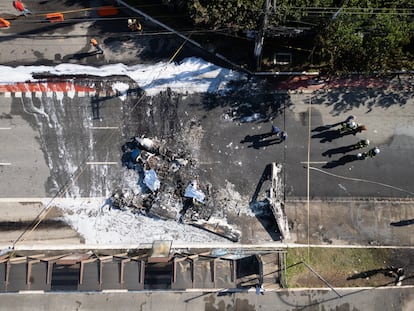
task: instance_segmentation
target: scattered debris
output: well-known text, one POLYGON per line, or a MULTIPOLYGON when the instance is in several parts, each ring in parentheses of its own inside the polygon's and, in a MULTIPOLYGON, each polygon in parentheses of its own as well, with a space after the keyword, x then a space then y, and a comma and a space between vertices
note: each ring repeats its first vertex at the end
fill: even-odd
POLYGON ((225 215, 220 213, 221 206, 220 202, 215 203, 211 198, 213 185, 200 183, 194 169, 195 163, 190 151, 186 151, 181 145, 175 149, 162 140, 142 136, 132 138, 122 146, 122 163, 127 169, 136 171, 138 183, 141 187, 140 193, 134 193, 128 189, 116 190, 109 200, 110 207, 124 211, 128 210, 148 216, 168 220, 174 220, 184 224, 188 224, 201 229, 206 230, 235 242, 239 242, 241 234, 225 221, 217 221, 220 216, 222 220, 225 215), (216 218, 212 217, 215 213, 216 218))
POLYGON ((200 220, 200 221, 195 222, 191 223, 190 224, 194 226, 214 233, 218 235, 226 238, 234 242, 238 242, 240 240, 241 234, 239 231, 234 230, 234 228, 233 228, 227 224, 222 222, 208 222, 200 220))
POLYGON ((156 192, 160 187, 160 182, 155 171, 152 169, 148 170, 146 170, 145 173, 144 182, 147 187, 153 192, 156 192))
POLYGON ((197 181, 195 180, 193 180, 186 188, 184 196, 188 198, 192 198, 199 202, 200 203, 204 204, 205 196, 205 194, 199 189, 198 188, 197 181))

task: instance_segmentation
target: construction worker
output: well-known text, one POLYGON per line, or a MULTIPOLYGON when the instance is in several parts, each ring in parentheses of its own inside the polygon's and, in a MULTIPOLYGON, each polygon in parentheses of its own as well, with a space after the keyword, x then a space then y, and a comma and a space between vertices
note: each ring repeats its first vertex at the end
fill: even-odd
POLYGON ((278 135, 280 131, 280 129, 276 126, 272 124, 271 131, 272 134, 274 135, 278 135))
POLYGON ((377 147, 373 147, 375 148, 370 149, 367 154, 369 157, 373 157, 380 153, 380 149, 377 147))
POLYGON ((141 32, 142 30, 142 26, 139 22, 138 23, 136 19, 128 19, 128 28, 130 28, 132 32, 133 31, 137 31, 141 32))
POLYGON ((368 146, 370 142, 368 139, 364 139, 362 140, 361 140, 357 143, 355 145, 355 149, 360 149, 368 146))
POLYGON ((15 9, 19 11, 19 12, 23 14, 21 15, 27 16, 27 14, 32 14, 30 10, 27 9, 21 1, 15 0, 17 1, 13 1, 13 5, 15 9))
POLYGON ((346 119, 344 123, 345 123, 349 126, 348 127, 352 128, 353 126, 353 124, 355 124, 356 117, 352 115, 350 116, 346 119))
POLYGON ((272 135, 276 135, 280 140, 280 141, 284 141, 286 140, 288 136, 286 131, 281 131, 277 126, 273 125, 272 126, 271 131, 272 135))
POLYGON ((91 45, 97 49, 97 53, 103 54, 104 52, 103 50, 98 43, 96 39, 92 38, 90 41, 91 45))
POLYGON ((288 135, 286 131, 281 131, 279 135, 279 137, 281 141, 285 141, 287 139, 288 135))

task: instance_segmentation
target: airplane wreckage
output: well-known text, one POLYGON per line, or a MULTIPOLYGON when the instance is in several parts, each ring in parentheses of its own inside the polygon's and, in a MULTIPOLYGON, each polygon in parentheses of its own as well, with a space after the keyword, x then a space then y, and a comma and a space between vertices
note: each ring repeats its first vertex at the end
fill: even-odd
POLYGON ((151 217, 155 217, 165 220, 175 220, 181 223, 191 225, 219 235, 237 243, 240 239, 241 233, 221 219, 217 215, 213 201, 211 200, 212 188, 211 184, 201 184, 195 172, 195 163, 183 150, 174 151, 165 147, 161 141, 144 137, 133 137, 122 146, 122 163, 126 168, 137 172, 140 191, 136 193, 130 189, 117 189, 108 200, 110 208, 130 211, 151 217))

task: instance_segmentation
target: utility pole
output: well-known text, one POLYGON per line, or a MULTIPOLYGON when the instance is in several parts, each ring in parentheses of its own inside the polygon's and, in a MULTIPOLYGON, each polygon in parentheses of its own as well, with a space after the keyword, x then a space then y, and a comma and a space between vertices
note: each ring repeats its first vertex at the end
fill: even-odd
POLYGON ((256 71, 259 71, 261 68, 262 52, 264 40, 265 32, 267 27, 268 21, 268 14, 270 6, 270 4, 269 0, 265 0, 263 8, 263 12, 260 21, 260 26, 255 39, 254 58, 255 56, 256 71))

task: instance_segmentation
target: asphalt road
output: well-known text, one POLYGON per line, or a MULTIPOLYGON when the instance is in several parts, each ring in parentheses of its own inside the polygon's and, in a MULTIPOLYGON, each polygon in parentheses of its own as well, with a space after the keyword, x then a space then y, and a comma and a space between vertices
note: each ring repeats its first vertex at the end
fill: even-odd
POLYGON ((340 310, 367 311, 388 310, 405 311, 412 310, 413 302, 412 288, 385 288, 337 289, 337 294, 331 290, 291 290, 269 291, 262 295, 256 295, 255 291, 245 292, 204 292, 200 291, 188 292, 168 292, 162 291, 142 292, 74 293, 51 293, 47 294, 24 292, 17 294, 6 294, 2 296, 2 310, 13 308, 24 311, 33 310, 34 305, 43 310, 72 310, 76 309, 89 310, 112 310, 121 306, 123 310, 168 310, 233 310, 237 311, 270 310, 290 311, 302 310, 307 311, 335 311, 340 310))
MULTIPOLYGON (((166 137, 180 130, 178 120, 187 121, 193 119, 200 123, 204 133, 201 142, 199 176, 217 188, 227 187, 236 192, 246 204, 250 201, 267 164, 278 161, 284 164, 285 200, 306 199, 336 200, 343 198, 370 200, 363 208, 359 205, 354 215, 362 223, 366 214, 359 212, 360 207, 370 211, 374 228, 381 224, 380 211, 374 209, 376 200, 391 199, 395 201, 412 198, 414 117, 412 93, 396 89, 337 89, 314 95, 298 94, 284 95, 267 93, 275 90, 275 85, 267 84, 265 95, 250 90, 250 85, 224 98, 212 98, 221 104, 213 104, 210 96, 197 95, 181 98, 176 106, 167 111, 160 100, 155 111, 160 112, 151 119, 145 118, 149 102, 145 102, 134 115, 127 113, 137 98, 132 95, 123 101, 115 96, 69 97, 59 98, 55 95, 35 98, 34 94, 8 98, 0 95, 0 173, 0 198, 38 198, 53 196, 63 189, 66 196, 108 196, 122 179, 121 146, 126 139, 141 133, 151 136, 166 137), (321 127, 342 121, 351 114, 357 116, 357 121, 368 126, 367 132, 323 142, 324 135, 317 131, 321 127), (359 138, 367 138, 382 150, 376 158, 347 162, 350 158, 339 159, 345 155, 337 152, 339 148, 355 143, 359 138), (261 139, 270 131, 270 120, 289 134, 288 140, 280 144, 261 139), (261 120, 245 123, 239 120, 260 112, 261 120), (238 121, 232 122, 224 117, 234 113, 238 121), (327 151, 332 157, 324 156, 327 151)), ((63 1, 26 3, 35 14, 26 18, 20 17, 12 21, 12 27, 0 31, 0 63, 5 65, 50 64, 63 63, 99 65, 119 62, 131 64, 169 59, 181 44, 180 40, 133 35, 129 33, 125 22, 129 13, 122 13, 122 19, 109 21, 94 21, 95 12, 83 11, 65 16, 67 23, 51 24, 44 21, 44 12, 80 10, 86 7, 99 6, 99 2, 70 3, 63 1), (105 51, 105 55, 91 55, 90 37, 97 37, 105 51), (82 23, 68 21, 72 18, 85 19, 82 23)), ((135 307, 140 304, 143 309, 166 310, 173 308, 219 310, 229 305, 238 310, 267 310, 277 304, 281 310, 295 310, 301 307, 306 310, 410 310, 412 303, 410 289, 387 290, 386 296, 382 290, 362 291, 337 299, 333 292, 270 293, 260 297, 251 292, 238 295, 154 293, 132 299, 119 294, 111 294, 104 301, 101 295, 72 294, 77 298, 66 296, 68 309, 80 308, 95 309, 100 303, 102 308, 116 306, 135 307)), ((14 295, 5 295, 2 299, 3 306, 29 310, 39 299, 37 295, 30 295, 18 300, 14 295)), ((337 226, 336 210, 321 206, 314 226, 326 225, 337 226)), ((409 233, 409 220, 414 218, 412 206, 399 210, 396 204, 395 221, 407 221, 405 236, 409 233)), ((50 294, 46 303, 55 309, 62 306, 61 294, 50 294)), ((10 2, 2 0, 0 4, 2 14, 16 14, 10 2)), ((350 228, 344 240, 361 235, 361 231, 350 228)), ((397 234, 389 243, 399 243, 397 234)), ((298 235, 306 231, 306 226, 302 226, 298 235)), ((119 78, 104 82, 110 85, 119 78)), ((184 49, 180 57, 189 52, 184 49)), ((384 221, 389 226, 390 218, 384 221)), ((144 29, 152 26, 144 24, 144 29)))
MULTIPOLYGON (((262 120, 250 123, 231 122, 222 118, 229 107, 208 108, 200 105, 200 96, 195 95, 179 101, 178 107, 169 107, 169 115, 157 115, 155 122, 139 121, 152 102, 144 100, 133 116, 125 114, 137 98, 132 95, 123 101, 115 97, 101 96, 65 98, 27 98, 23 97, 0 98, 2 115, 0 127, 2 147, 0 153, 3 173, 8 177, 2 180, 1 197, 34 197, 53 196, 57 188, 63 187, 77 171, 87 169, 81 176, 78 187, 80 196, 106 196, 111 190, 111 185, 119 181, 119 171, 111 172, 116 166, 119 170, 121 155, 121 145, 129 138, 141 134, 154 137, 175 135, 174 130, 165 130, 176 116, 199 118, 204 133, 200 158, 200 174, 218 187, 225 186, 225 180, 230 181, 240 193, 251 197, 266 165, 274 161, 284 163, 286 197, 307 197, 307 185, 308 141, 310 166, 309 189, 311 198, 412 198, 411 188, 414 169, 412 154, 414 129, 411 125, 414 114, 411 102, 403 106, 377 107, 369 112, 364 111, 364 106, 333 115, 328 105, 312 105, 311 124, 309 128, 309 101, 315 99, 304 95, 291 95, 282 114, 267 115, 264 119, 273 118, 272 122, 287 131, 289 135, 285 142, 277 143, 273 135, 254 143, 253 138, 270 133, 270 122, 262 120), (341 137, 330 142, 323 142, 323 137, 313 137, 325 132, 314 132, 318 128, 344 120, 350 114, 356 115, 359 122, 366 124, 369 130, 360 134, 341 137), (377 157, 345 163, 339 160, 347 155, 355 155, 357 151, 334 154, 344 146, 352 145, 362 138, 370 139, 372 146, 378 146, 381 151, 377 157), (106 178, 97 186, 93 186, 102 175, 92 162, 108 162, 109 171, 106 178), (333 153, 332 157, 324 156, 327 150, 333 153)), ((244 100, 262 108, 264 104, 253 95, 244 100)), ((230 103, 234 97, 223 97, 222 102, 230 103)), ((104 82, 109 85, 119 80, 114 78, 104 82)), ((274 95, 274 103, 280 99, 280 95, 274 95)), ((163 103, 153 109, 161 111, 163 103)), ((82 81, 92 85, 95 81, 82 81)), ((258 113, 253 106, 251 113, 258 113)), ((270 103, 268 109, 275 109, 270 103)))

